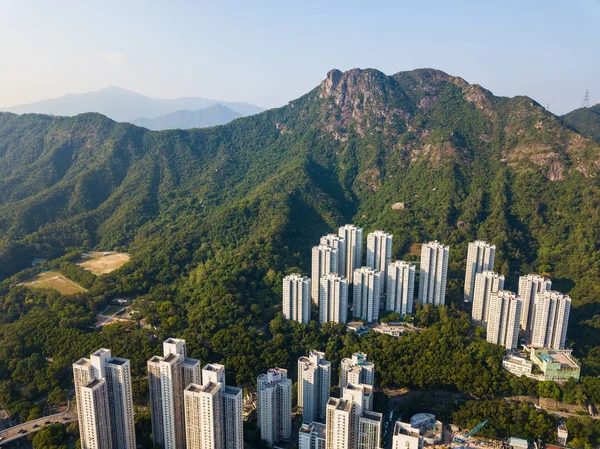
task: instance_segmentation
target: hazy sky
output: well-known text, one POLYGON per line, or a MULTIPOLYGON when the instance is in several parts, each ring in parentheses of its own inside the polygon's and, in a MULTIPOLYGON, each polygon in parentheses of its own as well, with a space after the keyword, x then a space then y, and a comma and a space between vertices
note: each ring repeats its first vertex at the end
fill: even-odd
POLYGON ((586 88, 590 90, 591 103, 600 103, 600 0, 432 0, 396 1, 352 0, 195 1, 79 0, 0 0, 0 106, 8 106, 116 85, 155 97, 200 96, 225 100, 245 101, 268 107, 281 105, 315 87, 331 68, 375 67, 388 74, 423 67, 437 68, 482 85, 498 95, 529 95, 558 114, 581 106, 586 88))

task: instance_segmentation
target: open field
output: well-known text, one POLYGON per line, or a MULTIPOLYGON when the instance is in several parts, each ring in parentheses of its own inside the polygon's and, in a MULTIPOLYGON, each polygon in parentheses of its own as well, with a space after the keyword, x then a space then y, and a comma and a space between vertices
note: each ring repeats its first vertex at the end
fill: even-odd
POLYGON ((94 252, 90 253, 86 253, 86 256, 79 260, 76 264, 98 276, 103 274, 107 274, 118 269, 130 260, 130 256, 124 253, 110 252, 94 252))
POLYGON ((53 271, 48 271, 40 273, 27 281, 23 282, 22 285, 23 285, 35 288, 51 288, 56 290, 65 295, 83 292, 87 291, 84 288, 58 273, 53 271))

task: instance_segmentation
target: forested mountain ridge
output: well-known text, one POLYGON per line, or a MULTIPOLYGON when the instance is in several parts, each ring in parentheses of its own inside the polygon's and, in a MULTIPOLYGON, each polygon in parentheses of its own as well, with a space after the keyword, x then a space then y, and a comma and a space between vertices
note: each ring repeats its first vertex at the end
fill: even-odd
POLYGON ((595 104, 597 105, 587 108, 579 108, 561 117, 565 124, 585 136, 594 139, 600 143, 600 104, 595 104))
MULTIPOLYGON (((507 287, 515 291, 518 274, 541 271, 553 278, 553 287, 572 295, 574 307, 568 335, 587 374, 600 374, 600 347, 597 342, 600 320, 600 227, 599 144, 564 126, 561 120, 527 97, 501 98, 476 85, 435 70, 425 69, 388 76, 374 69, 345 71, 331 71, 318 87, 287 105, 214 128, 154 132, 90 113, 70 118, 0 113, 0 277, 8 277, 28 266, 33 257, 57 258, 73 250, 126 248, 133 260, 118 271, 98 278, 80 300, 32 297, 23 287, 12 286, 23 275, 19 273, 0 286, 0 381, 13 355, 39 354, 35 361, 45 367, 44 356, 69 363, 99 342, 106 345, 107 331, 90 335, 88 326, 94 312, 115 296, 137 297, 136 306, 148 323, 157 327, 158 338, 173 336, 186 338, 193 356, 222 361, 238 384, 247 384, 269 366, 294 366, 294 358, 316 339, 336 355, 352 338, 333 328, 320 335, 312 326, 304 330, 273 319, 281 307, 281 277, 294 269, 309 273, 310 249, 319 236, 351 221, 365 228, 365 234, 379 228, 394 234, 394 258, 416 258, 409 253, 412 244, 436 238, 451 246, 448 302, 461 302, 467 243, 477 237, 497 244, 496 270, 508 276, 507 287), (57 336, 75 335, 81 346, 48 345, 57 336), (50 336, 38 336, 40 315, 50 336), (391 209, 399 201, 405 209, 391 209)), ((475 383, 478 396, 499 392, 501 350, 485 358, 482 341, 468 341, 461 330, 447 348, 464 348, 464 354, 454 354, 451 365, 439 370, 426 359, 434 354, 415 352, 400 371, 394 365, 400 359, 383 347, 384 336, 368 340, 376 357, 386 357, 385 383, 452 386, 464 392, 475 383)), ((154 350, 147 345, 133 356, 141 360, 154 350)), ((112 343, 129 355, 125 342, 112 343)), ((132 330, 122 338, 143 338, 132 330)), ((12 385, 13 400, 23 393, 12 385)))

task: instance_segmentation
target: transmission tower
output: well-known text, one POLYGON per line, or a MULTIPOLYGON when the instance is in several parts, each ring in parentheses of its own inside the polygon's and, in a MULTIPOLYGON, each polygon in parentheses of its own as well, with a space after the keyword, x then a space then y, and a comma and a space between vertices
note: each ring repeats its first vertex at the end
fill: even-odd
POLYGON ((587 108, 589 108, 589 89, 586 89, 583 103, 582 107, 587 108))

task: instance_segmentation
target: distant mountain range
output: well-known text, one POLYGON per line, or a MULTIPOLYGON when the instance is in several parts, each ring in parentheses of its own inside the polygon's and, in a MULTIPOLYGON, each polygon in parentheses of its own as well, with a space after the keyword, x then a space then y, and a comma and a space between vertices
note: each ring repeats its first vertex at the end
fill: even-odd
POLYGON ((180 110, 151 119, 147 118, 140 118, 132 121, 133 124, 152 130, 180 129, 203 128, 213 126, 226 124, 235 119, 243 116, 243 115, 221 104, 216 104, 205 108, 194 111, 188 110, 180 110))
MULTIPOLYGON (((136 123, 144 126, 141 122, 147 119, 158 119, 156 123, 163 123, 168 124, 168 128, 183 128, 196 127, 195 123, 209 123, 201 126, 212 126, 226 123, 237 117, 257 114, 265 109, 252 104, 239 102, 229 102, 198 97, 188 97, 172 99, 156 99, 128 90, 112 86, 98 91, 79 94, 69 94, 55 99, 45 100, 29 104, 0 109, 0 110, 19 114, 28 113, 36 113, 60 116, 74 116, 78 114, 89 112, 97 112, 119 122, 125 122, 136 123), (204 110, 218 104, 232 112, 228 112, 221 108, 207 111, 200 113, 199 110, 204 110), (176 114, 168 118, 162 116, 169 115, 176 112, 176 114), (181 119, 181 123, 177 121, 177 117, 181 119)), ((149 123, 153 129, 166 129, 154 123, 149 123)))

